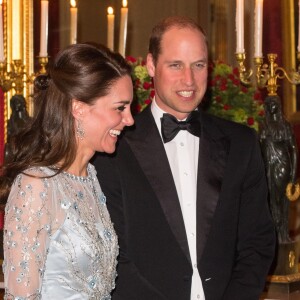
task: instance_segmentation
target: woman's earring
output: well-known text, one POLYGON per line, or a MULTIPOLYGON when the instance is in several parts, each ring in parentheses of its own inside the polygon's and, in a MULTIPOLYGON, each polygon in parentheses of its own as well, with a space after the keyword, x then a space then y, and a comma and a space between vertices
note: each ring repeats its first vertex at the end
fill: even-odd
POLYGON ((82 126, 82 122, 81 120, 77 120, 77 128, 76 132, 78 137, 79 137, 82 141, 85 136, 85 132, 82 126))

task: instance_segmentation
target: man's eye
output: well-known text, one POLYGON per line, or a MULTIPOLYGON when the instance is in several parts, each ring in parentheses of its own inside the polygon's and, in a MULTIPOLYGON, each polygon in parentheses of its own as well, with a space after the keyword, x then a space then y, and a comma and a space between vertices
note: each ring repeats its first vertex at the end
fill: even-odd
POLYGON ((180 68, 180 64, 176 63, 172 63, 174 64, 170 64, 171 69, 172 68, 179 69, 180 68))
POLYGON ((195 64, 195 66, 196 68, 201 69, 206 67, 206 63, 202 63, 204 62, 195 64))

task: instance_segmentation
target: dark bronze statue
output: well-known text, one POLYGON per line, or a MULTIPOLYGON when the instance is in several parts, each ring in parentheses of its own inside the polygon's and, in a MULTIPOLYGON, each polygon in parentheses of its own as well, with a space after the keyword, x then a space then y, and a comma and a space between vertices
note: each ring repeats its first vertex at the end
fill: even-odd
POLYGON ((5 160, 8 160, 11 154, 11 150, 10 141, 13 136, 20 132, 21 129, 27 124, 30 119, 30 118, 26 109, 26 103, 25 98, 21 95, 15 95, 11 98, 10 103, 11 111, 11 116, 9 120, 8 119, 7 130, 7 142, 5 146, 5 160))
POLYGON ((265 100, 265 120, 262 122, 260 130, 260 139, 264 158, 266 166, 267 176, 269 188, 270 202, 270 206, 278 237, 278 241, 281 243, 287 243, 291 241, 289 234, 288 224, 289 208, 289 200, 287 196, 287 187, 291 188, 291 186, 295 187, 298 155, 298 151, 293 131, 290 125, 284 117, 282 111, 279 97, 275 96, 268 96, 265 100))

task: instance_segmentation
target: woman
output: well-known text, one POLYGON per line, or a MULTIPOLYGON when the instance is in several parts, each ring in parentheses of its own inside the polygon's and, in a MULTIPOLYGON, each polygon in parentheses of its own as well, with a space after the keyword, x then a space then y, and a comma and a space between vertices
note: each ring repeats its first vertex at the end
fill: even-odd
POLYGON ((277 96, 267 96, 264 102, 266 116, 264 120, 261 124, 260 133, 260 140, 266 168, 266 172, 269 185, 270 208, 277 233, 279 243, 287 243, 291 242, 288 223, 290 202, 286 194, 286 190, 289 183, 295 184, 297 179, 298 152, 296 140, 291 126, 284 117, 281 106, 280 98, 277 96))
POLYGON ((122 57, 103 47, 98 48, 87 44, 77 44, 69 47, 59 54, 48 76, 38 76, 35 84, 40 89, 35 98, 34 115, 30 125, 17 136, 13 145, 12 161, 5 165, 3 180, 12 184, 6 207, 4 242, 5 299, 110 299, 110 293, 113 288, 116 275, 116 258, 118 254, 117 238, 105 204, 106 199, 98 183, 95 170, 89 161, 96 151, 110 153, 114 153, 118 136, 125 127, 133 124, 130 106, 133 96, 130 68, 122 57))

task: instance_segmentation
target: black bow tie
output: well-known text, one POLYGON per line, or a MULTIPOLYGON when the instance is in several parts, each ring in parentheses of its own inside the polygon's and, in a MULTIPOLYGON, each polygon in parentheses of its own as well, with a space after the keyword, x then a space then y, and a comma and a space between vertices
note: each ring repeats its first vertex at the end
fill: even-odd
POLYGON ((201 130, 200 119, 200 115, 198 111, 192 111, 186 120, 187 121, 179 121, 173 116, 169 114, 165 113, 164 113, 162 118, 161 119, 161 130, 164 143, 166 143, 172 140, 177 134, 180 130, 186 130, 192 134, 198 137, 200 137, 201 130))

